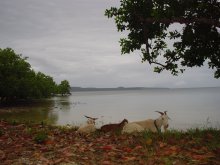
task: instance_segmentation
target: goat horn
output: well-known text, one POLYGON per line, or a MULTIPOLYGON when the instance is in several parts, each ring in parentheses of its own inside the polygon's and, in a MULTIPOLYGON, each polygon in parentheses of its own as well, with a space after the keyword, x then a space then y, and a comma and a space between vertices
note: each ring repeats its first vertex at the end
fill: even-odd
POLYGON ((93 120, 97 120, 99 118, 94 118, 84 115, 85 117, 93 120))
POLYGON ((164 114, 167 115, 167 111, 164 111, 164 114))
POLYGON ((154 111, 160 113, 162 115, 164 115, 164 113, 159 111, 154 111))

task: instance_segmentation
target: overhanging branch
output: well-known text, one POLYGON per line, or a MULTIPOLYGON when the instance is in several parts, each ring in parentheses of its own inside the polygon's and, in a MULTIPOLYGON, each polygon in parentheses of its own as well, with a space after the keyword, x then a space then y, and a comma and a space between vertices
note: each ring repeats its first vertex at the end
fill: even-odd
POLYGON ((145 18, 139 17, 139 20, 143 22, 150 23, 156 23, 154 22, 163 23, 178 23, 183 24, 198 23, 212 25, 216 27, 220 27, 220 22, 217 20, 205 18, 193 18, 191 19, 178 17, 170 18, 163 18, 159 19, 151 18, 145 18))
POLYGON ((149 61, 150 64, 155 64, 160 66, 166 69, 167 69, 167 65, 165 65, 155 61, 149 61))

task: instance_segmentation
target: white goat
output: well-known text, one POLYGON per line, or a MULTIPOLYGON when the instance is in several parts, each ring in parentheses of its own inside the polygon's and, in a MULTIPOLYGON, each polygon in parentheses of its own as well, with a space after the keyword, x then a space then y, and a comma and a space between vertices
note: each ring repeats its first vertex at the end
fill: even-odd
POLYGON ((78 130, 77 129, 77 133, 82 134, 89 134, 96 131, 95 123, 95 119, 96 120, 99 118, 94 118, 86 116, 84 117, 88 118, 87 123, 86 125, 80 126, 78 130))
POLYGON ((162 115, 158 118, 154 120, 153 119, 149 119, 141 121, 132 122, 127 124, 123 127, 122 133, 127 133, 140 132, 145 130, 148 131, 157 132, 161 132, 161 128, 162 126, 164 127, 164 131, 166 131, 169 125, 168 122, 169 118, 170 119, 167 114, 167 111, 162 112, 158 111, 155 111, 161 114, 162 115))
POLYGON ((124 126, 122 130, 122 134, 126 133, 130 133, 128 134, 133 133, 140 132, 144 131, 144 128, 138 124, 134 122, 130 123, 128 123, 124 126))

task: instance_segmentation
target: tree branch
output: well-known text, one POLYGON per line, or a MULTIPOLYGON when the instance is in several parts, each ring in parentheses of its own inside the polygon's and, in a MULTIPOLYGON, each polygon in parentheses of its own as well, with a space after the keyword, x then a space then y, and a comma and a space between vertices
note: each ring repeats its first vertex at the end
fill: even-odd
POLYGON ((161 66, 166 69, 167 69, 167 65, 165 65, 155 61, 149 61, 150 64, 155 64, 161 66))
POLYGON ((183 24, 196 23, 200 23, 204 24, 213 25, 216 27, 220 27, 220 22, 217 20, 205 18, 193 18, 191 19, 178 17, 170 18, 163 18, 159 19, 151 18, 145 18, 139 17, 139 20, 143 22, 150 23, 158 22, 161 23, 178 23, 183 24))

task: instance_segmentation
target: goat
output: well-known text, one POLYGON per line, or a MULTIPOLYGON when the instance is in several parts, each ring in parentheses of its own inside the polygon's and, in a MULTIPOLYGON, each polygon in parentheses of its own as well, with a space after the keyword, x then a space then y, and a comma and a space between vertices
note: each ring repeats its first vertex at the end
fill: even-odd
POLYGON ((122 134, 126 133, 130 133, 128 134, 133 133, 140 132, 144 131, 144 128, 138 124, 134 122, 130 123, 129 123, 124 126, 122 130, 122 134))
POLYGON ((84 117, 88 118, 87 123, 86 125, 80 126, 78 130, 77 129, 77 133, 82 134, 89 134, 96 131, 95 123, 95 119, 96 120, 99 118, 94 118, 86 116, 84 117))
POLYGON ((146 120, 133 122, 129 123, 125 126, 124 127, 122 131, 124 133, 130 133, 139 131, 139 132, 144 130, 148 131, 157 132, 161 132, 161 128, 162 126, 164 127, 164 131, 166 131, 169 125, 168 122, 169 118, 170 119, 167 114, 167 111, 162 112, 158 111, 154 111, 160 113, 161 115, 160 117, 154 120, 155 119, 148 119, 146 120))
POLYGON ((100 129, 101 132, 106 132, 104 133, 109 132, 117 131, 117 130, 121 131, 124 126, 129 122, 127 121, 129 120, 125 119, 120 123, 115 124, 111 124, 103 125, 100 129))
POLYGON ((95 120, 99 119, 98 118, 94 118, 84 115, 87 119, 88 117, 87 124, 95 124, 95 120))

